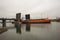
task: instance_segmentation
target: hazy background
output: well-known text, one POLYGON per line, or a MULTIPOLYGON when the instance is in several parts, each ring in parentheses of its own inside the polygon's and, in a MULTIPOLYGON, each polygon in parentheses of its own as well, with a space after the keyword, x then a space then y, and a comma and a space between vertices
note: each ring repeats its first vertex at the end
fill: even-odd
POLYGON ((51 18, 53 18, 60 17, 60 0, 0 0, 0 17, 11 18, 13 17, 14 19, 16 14, 17 13, 21 12, 24 19, 24 15, 27 14, 31 14, 31 18, 37 19, 44 18, 48 18, 46 17, 51 18))

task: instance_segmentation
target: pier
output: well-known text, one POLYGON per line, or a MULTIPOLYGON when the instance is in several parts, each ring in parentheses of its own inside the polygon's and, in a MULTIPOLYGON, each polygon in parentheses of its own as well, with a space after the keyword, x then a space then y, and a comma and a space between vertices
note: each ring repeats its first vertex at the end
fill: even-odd
MULTIPOLYGON (((6 24, 7 22, 5 21, 9 20, 12 21, 10 20, 14 20, 15 27, 17 31, 17 32, 21 33, 21 13, 17 13, 16 16, 16 18, 0 18, 0 20, 2 20, 2 22, 1 22, 0 23, 2 23, 2 29, 1 27, 0 29, 0 33, 2 33, 6 31, 7 29, 6 28, 6 24)), ((11 23, 13 22, 8 22, 11 23)))
MULTIPOLYGON (((16 21, 16 19, 19 23, 20 21, 19 22, 20 18, 19 18, 21 15, 21 13, 17 13, 16 16, 16 18, 0 18, 1 21, 2 19, 2 22, 0 22, 2 25, 2 27, 6 27, 6 23, 8 22, 5 21, 9 20, 12 21, 10 20, 14 20, 14 24, 16 21)), ((13 22, 9 22, 7 23, 11 23, 13 22)))

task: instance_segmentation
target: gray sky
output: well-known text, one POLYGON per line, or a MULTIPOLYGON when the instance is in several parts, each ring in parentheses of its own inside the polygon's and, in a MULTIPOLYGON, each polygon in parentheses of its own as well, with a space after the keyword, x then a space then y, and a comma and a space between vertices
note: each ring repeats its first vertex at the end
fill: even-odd
POLYGON ((21 12, 23 17, 24 17, 25 14, 31 14, 31 18, 37 19, 44 18, 48 18, 46 17, 51 18, 60 17, 60 0, 0 0, 0 17, 7 17, 8 18, 15 17, 15 14, 21 12))

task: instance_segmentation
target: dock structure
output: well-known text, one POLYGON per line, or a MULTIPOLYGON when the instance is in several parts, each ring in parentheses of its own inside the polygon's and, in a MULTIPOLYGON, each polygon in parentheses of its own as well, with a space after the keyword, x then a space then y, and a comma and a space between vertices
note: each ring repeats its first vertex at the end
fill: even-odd
POLYGON ((1 22, 0 23, 2 23, 2 28, 3 27, 6 27, 6 20, 17 20, 14 18, 0 18, 0 20, 2 20, 2 22, 1 22))
POLYGON ((27 21, 26 26, 26 31, 30 31, 30 22, 29 24, 30 18, 30 14, 26 14, 25 17, 27 21))
MULTIPOLYGON (((6 21, 9 20, 14 20, 15 25, 16 27, 16 25, 15 21, 16 23, 16 19, 19 23, 21 18, 21 13, 17 13, 16 16, 16 18, 0 18, 0 20, 2 20, 2 22, 1 22, 0 23, 2 23, 2 25, 3 28, 6 27, 6 21)), ((11 21, 10 23, 12 23, 11 21)))
POLYGON ((15 23, 16 31, 17 33, 21 33, 21 13, 17 13, 16 15, 16 19, 15 23))
POLYGON ((5 28, 0 28, 0 34, 1 34, 7 31, 7 29, 5 28))
POLYGON ((6 20, 5 19, 1 20, 3 21, 2 25, 3 23, 3 27, 6 27, 6 20))
MULTIPOLYGON (((16 16, 16 18, 0 18, 0 20, 2 20, 2 22, 1 22, 0 23, 2 23, 2 29, 1 27, 0 29, 0 33, 2 33, 6 31, 7 30, 6 27, 6 20, 14 20, 14 22, 16 30, 17 33, 21 33, 21 13, 17 13, 16 16)), ((12 23, 11 21, 10 23, 12 23)))
POLYGON ((15 27, 18 26, 18 25, 21 21, 20 22, 21 18, 21 13, 17 13, 16 15, 15 26, 15 27))

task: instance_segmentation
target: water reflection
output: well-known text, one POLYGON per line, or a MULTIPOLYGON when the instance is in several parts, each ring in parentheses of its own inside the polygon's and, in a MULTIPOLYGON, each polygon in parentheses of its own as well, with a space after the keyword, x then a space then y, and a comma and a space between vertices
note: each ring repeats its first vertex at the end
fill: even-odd
POLYGON ((24 25, 22 24, 22 27, 20 27, 21 29, 20 31, 22 31, 22 34, 20 35, 16 33, 17 31, 16 29, 19 28, 19 27, 18 27, 15 29, 15 28, 14 29, 9 29, 8 31, 0 35, 0 40, 59 40, 60 39, 60 31, 59 30, 60 30, 60 23, 54 22, 50 24, 30 24, 31 28, 30 28, 30 32, 27 32, 25 31, 25 28, 28 28, 26 27, 27 24, 26 25, 25 24, 24 25), (16 31, 15 31, 16 30, 16 31))
POLYGON ((26 31, 30 31, 30 24, 28 24, 30 23, 26 24, 26 31))
POLYGON ((21 35, 21 24, 18 24, 16 27, 16 33, 20 33, 21 35))

